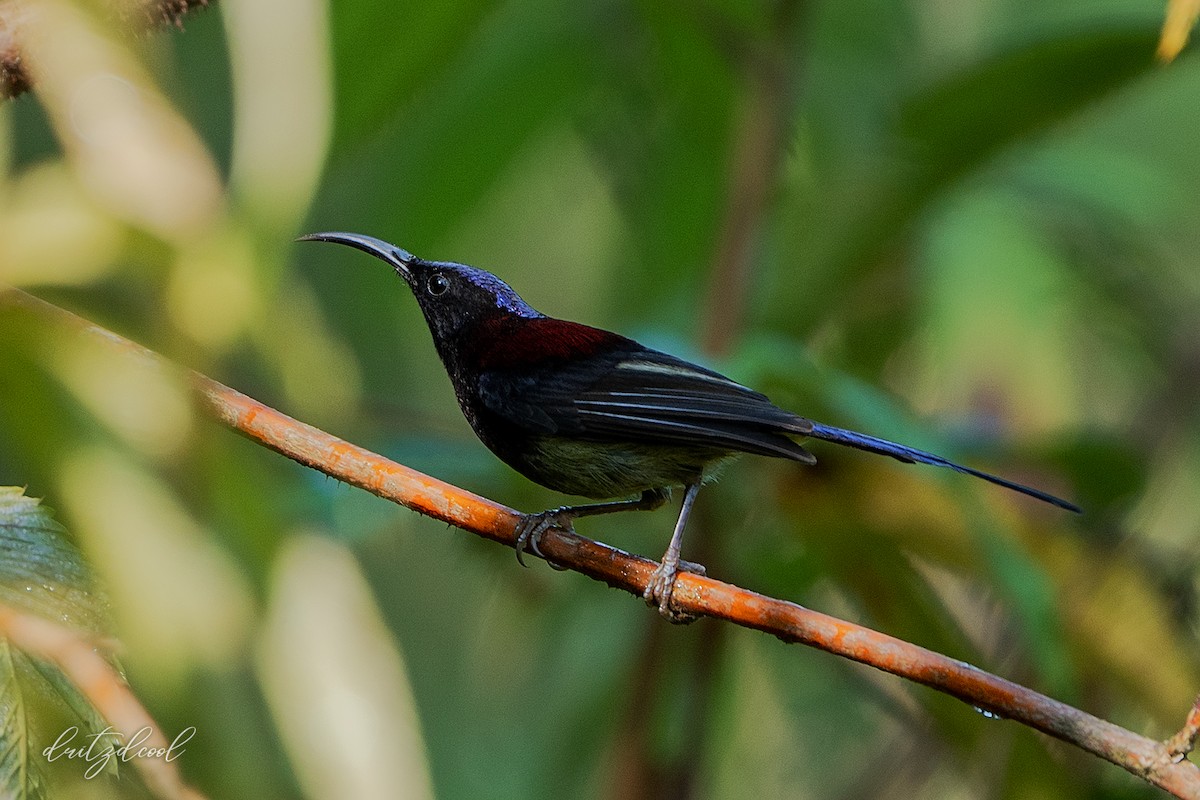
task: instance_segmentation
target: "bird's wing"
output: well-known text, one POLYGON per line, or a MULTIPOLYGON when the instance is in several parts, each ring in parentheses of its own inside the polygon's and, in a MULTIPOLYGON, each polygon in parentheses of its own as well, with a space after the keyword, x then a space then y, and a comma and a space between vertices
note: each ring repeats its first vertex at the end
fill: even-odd
POLYGON ((809 434, 811 422, 774 406, 766 397, 715 372, 657 351, 635 345, 542 369, 483 374, 479 385, 481 400, 492 411, 530 430, 591 440, 708 447, 735 452, 745 452, 815 463, 814 457, 789 437, 809 434))

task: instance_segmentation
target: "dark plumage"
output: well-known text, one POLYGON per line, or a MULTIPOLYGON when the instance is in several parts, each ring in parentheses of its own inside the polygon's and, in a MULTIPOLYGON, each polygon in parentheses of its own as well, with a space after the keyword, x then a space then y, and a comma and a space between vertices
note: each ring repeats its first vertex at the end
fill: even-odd
POLYGON ((774 406, 768 398, 715 372, 601 329, 547 317, 529 306, 508 285, 490 273, 461 264, 425 261, 379 239, 353 233, 314 233, 300 239, 347 244, 384 260, 406 281, 420 305, 465 417, 481 441, 507 464, 535 482, 564 493, 603 499, 641 494, 638 499, 561 508, 526 516, 519 531, 517 551, 536 550, 540 535, 550 527, 570 528, 573 518, 622 510, 651 509, 663 505, 672 486, 686 487, 682 509, 668 549, 645 596, 670 617, 670 596, 680 564, 681 535, 700 484, 718 463, 734 454, 749 453, 814 464, 816 460, 796 439, 821 439, 913 463, 947 467, 1078 513, 1077 506, 1039 490, 948 461, 940 456, 863 434, 817 423, 774 406))

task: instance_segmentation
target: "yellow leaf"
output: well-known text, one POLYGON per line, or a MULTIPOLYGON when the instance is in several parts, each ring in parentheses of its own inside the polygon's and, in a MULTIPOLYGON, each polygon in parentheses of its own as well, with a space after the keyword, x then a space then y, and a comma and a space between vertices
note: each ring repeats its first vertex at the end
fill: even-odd
POLYGON ((1169 0, 1157 54, 1158 58, 1164 62, 1170 62, 1179 54, 1187 43, 1190 32, 1200 15, 1200 0, 1169 0))

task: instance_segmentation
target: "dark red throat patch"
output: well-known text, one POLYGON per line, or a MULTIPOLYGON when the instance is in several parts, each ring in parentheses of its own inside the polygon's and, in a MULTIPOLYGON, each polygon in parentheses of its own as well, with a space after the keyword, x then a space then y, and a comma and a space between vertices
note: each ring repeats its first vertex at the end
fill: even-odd
POLYGON ((612 349, 632 345, 631 340, 617 334, 580 324, 551 318, 515 318, 505 315, 497 315, 484 320, 471 334, 476 366, 483 370, 520 368, 587 357, 612 349))

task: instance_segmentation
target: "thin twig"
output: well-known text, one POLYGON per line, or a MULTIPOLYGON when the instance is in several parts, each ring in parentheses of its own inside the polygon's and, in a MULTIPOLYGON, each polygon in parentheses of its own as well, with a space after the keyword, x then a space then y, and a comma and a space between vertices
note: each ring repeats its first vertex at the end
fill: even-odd
MULTIPOLYGON (((148 730, 149 734, 139 746, 166 752, 171 745, 153 719, 118 673, 99 653, 96 642, 85 637, 79 632, 38 616, 25 613, 0 603, 0 634, 26 653, 56 666, 122 736, 123 742, 128 742, 141 731, 148 730)), ((174 762, 164 757, 132 757, 131 761, 154 796, 163 800, 204 800, 202 795, 184 783, 174 762)))
MULTIPOLYGON (((1200 770, 1188 760, 1176 758, 1165 745, 973 666, 888 635, 792 603, 758 594, 705 576, 682 573, 673 594, 673 603, 688 615, 713 617, 772 634, 783 641, 803 643, 919 683, 960 699, 974 707, 1023 724, 1088 751, 1181 798, 1200 799, 1200 770)), ((515 543, 514 530, 521 517, 514 510, 391 461, 303 423, 193 371, 190 378, 203 406, 217 419, 247 437, 302 464, 414 510, 510 547, 515 543)), ((552 529, 539 544, 548 560, 640 597, 657 564, 579 535, 552 529)), ((153 352, 59 308, 17 290, 0 291, 0 313, 7 307, 22 308, 101 340, 129 356, 178 370, 153 352)))

